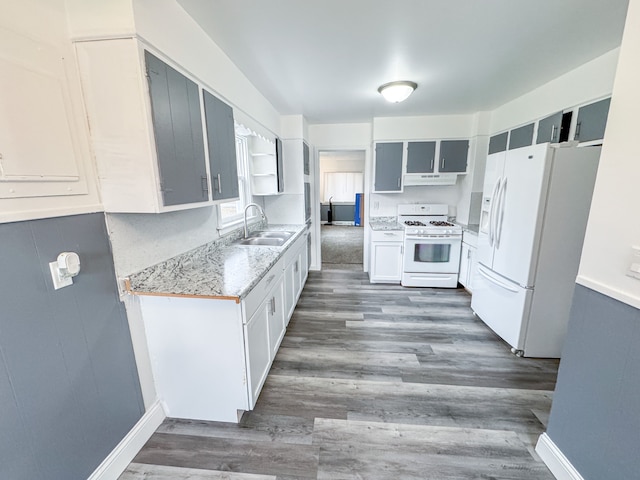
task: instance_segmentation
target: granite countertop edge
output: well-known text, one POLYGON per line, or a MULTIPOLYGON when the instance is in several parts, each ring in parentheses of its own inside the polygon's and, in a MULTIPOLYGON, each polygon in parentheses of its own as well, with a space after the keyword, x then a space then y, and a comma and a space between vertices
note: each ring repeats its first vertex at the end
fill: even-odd
POLYGON ((238 303, 256 286, 269 270, 273 267, 289 248, 307 230, 307 225, 269 225, 259 230, 282 231, 291 231, 295 233, 281 246, 247 246, 234 243, 234 238, 230 239, 223 237, 132 274, 125 281, 126 289, 131 295, 148 296, 181 297, 232 300, 238 303))

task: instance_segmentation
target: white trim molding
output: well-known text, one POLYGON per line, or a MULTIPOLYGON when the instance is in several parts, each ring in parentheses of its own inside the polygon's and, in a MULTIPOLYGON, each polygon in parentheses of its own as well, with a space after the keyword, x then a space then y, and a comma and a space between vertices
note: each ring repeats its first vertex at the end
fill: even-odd
POLYGON ((122 440, 95 470, 87 480, 111 480, 119 477, 125 470, 136 455, 164 420, 166 418, 166 414, 160 402, 156 401, 122 440))
POLYGON ((585 480, 546 433, 543 433, 539 438, 535 450, 557 480, 585 480))

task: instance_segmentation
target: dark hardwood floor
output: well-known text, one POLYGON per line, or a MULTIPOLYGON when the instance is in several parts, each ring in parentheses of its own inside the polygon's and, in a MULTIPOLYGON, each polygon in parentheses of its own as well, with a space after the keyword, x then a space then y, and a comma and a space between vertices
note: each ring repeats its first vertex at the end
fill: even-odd
POLYGON ((369 284, 367 275, 354 270, 327 270, 311 273, 255 409, 244 414, 240 425, 170 419, 165 421, 122 476, 120 480, 219 479, 438 479, 513 479, 550 480, 554 478, 532 450, 539 435, 544 431, 557 373, 558 361, 513 357, 507 345, 470 312, 470 295, 462 289, 408 289, 397 286, 369 284))

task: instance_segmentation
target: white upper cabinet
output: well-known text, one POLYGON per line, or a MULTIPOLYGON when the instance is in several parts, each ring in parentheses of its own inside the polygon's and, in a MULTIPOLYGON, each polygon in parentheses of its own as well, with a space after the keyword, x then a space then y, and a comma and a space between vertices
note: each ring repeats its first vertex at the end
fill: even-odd
POLYGON ((14 198, 86 194, 87 190, 86 178, 82 172, 77 134, 82 130, 74 123, 74 117, 65 69, 64 54, 54 47, 0 28, 0 88, 3 93, 0 103, 0 198, 14 198))

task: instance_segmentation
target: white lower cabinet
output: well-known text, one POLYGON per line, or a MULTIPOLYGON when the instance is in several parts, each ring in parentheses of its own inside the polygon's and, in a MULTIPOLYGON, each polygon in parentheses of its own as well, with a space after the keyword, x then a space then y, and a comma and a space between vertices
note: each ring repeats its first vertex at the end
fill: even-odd
POLYGON ((369 274, 371 283, 400 283, 402 274, 403 260, 403 231, 371 231, 370 256, 370 270, 369 274))
POLYGON ((251 410, 255 404, 286 331, 286 326, 306 279, 302 274, 301 261, 306 258, 306 235, 302 235, 296 241, 238 304, 235 300, 162 296, 139 296, 139 300, 157 393, 169 417, 213 421, 238 422, 242 411, 251 410), (287 288, 291 288, 291 297, 287 293, 287 288))
POLYGON ((473 289, 473 281, 477 268, 477 257, 476 255, 477 235, 471 232, 464 231, 463 236, 463 240, 461 252, 459 275, 459 283, 465 287, 470 293, 473 289))

